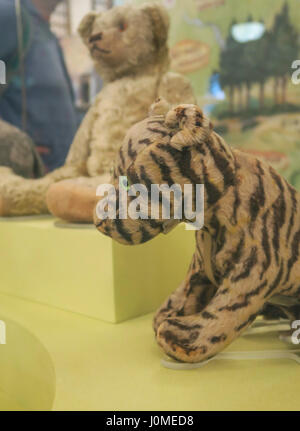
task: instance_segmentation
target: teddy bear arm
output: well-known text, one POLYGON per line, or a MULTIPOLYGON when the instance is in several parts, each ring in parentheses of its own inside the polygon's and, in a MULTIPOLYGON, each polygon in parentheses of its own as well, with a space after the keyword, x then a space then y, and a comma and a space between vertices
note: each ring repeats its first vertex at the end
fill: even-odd
POLYGON ((127 132, 133 125, 144 119, 154 96, 151 85, 151 80, 140 80, 133 81, 126 81, 126 85, 122 83, 115 84, 110 86, 101 99, 101 108, 99 104, 98 109, 101 109, 101 114, 93 126, 93 137, 90 148, 90 154, 88 158, 87 166, 88 174, 91 176, 101 175, 110 171, 113 165, 116 153, 122 143, 127 132), (115 100, 119 100, 117 106, 115 100))
POLYGON ((96 138, 93 139, 91 151, 87 161, 87 170, 89 176, 99 176, 111 172, 117 150, 121 145, 125 135, 130 126, 129 123, 127 128, 124 120, 117 125, 115 120, 112 118, 104 124, 98 124, 96 129, 100 132, 95 134, 96 138))
POLYGON ((48 213, 46 201, 46 194, 50 185, 59 181, 78 177, 86 174, 86 162, 89 152, 89 144, 90 134, 96 115, 94 105, 88 112, 74 139, 65 165, 48 174, 44 177, 39 179, 29 180, 18 176, 7 170, 0 172, 1 177, 0 194, 0 216, 15 216, 41 214, 48 213))
POLYGON ((90 108, 86 114, 75 136, 72 144, 69 151, 66 161, 66 166, 76 166, 80 171, 78 176, 86 174, 86 166, 87 160, 90 154, 90 148, 92 136, 92 132, 96 121, 98 120, 99 114, 97 107, 99 102, 99 96, 94 103, 90 108))
POLYGON ((1 173, 0 198, 0 216, 14 216, 31 215, 44 214, 48 213, 48 210, 46 202, 46 193, 51 184, 67 178, 74 178, 78 176, 78 169, 73 166, 64 166, 48 174, 44 177, 39 179, 25 179, 10 172, 8 169, 6 173, 1 173))
POLYGON ((172 72, 168 72, 163 77, 159 88, 159 92, 158 96, 163 98, 172 105, 176 105, 184 103, 187 104, 196 104, 196 98, 194 94, 193 89, 188 79, 181 75, 172 72))

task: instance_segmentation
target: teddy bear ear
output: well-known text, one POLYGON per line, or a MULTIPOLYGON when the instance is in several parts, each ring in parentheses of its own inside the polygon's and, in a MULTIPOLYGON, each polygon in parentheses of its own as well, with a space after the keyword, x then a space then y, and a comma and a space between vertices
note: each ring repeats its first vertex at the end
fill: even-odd
POLYGON ((146 3, 141 6, 142 10, 149 16, 153 26, 153 30, 155 43, 158 50, 166 45, 168 39, 169 25, 170 25, 169 16, 166 9, 158 3, 153 2, 151 3, 146 3))
POLYGON ((78 32, 82 39, 85 41, 88 39, 92 32, 94 22, 97 16, 99 16, 99 13, 93 12, 91 12, 84 16, 80 23, 78 28, 78 32))

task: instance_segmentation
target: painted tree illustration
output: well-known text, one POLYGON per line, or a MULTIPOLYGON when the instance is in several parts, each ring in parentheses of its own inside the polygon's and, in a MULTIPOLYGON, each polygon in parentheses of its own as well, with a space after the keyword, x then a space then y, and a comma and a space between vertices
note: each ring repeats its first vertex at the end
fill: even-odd
POLYGON ((299 49, 297 38, 297 32, 290 21, 288 4, 285 2, 281 11, 276 15, 273 26, 270 33, 270 42, 272 49, 269 57, 270 67, 272 71, 272 75, 274 78, 274 100, 275 104, 286 102, 286 91, 290 66, 297 57, 299 49))
MULTIPOLYGON (((228 89, 229 95, 229 110, 234 113, 235 105, 235 94, 239 94, 239 100, 238 109, 242 110, 242 99, 243 87, 246 91, 246 99, 245 108, 250 109, 251 94, 251 90, 254 84, 258 84, 259 88, 259 103, 260 109, 263 109, 265 102, 265 86, 268 80, 272 77, 274 84, 274 104, 282 104, 286 103, 286 97, 289 71, 292 63, 298 56, 299 50, 298 36, 297 31, 291 23, 288 3, 285 1, 281 10, 275 17, 274 22, 271 29, 265 31, 262 37, 256 40, 241 43, 235 40, 232 34, 232 27, 236 24, 236 20, 232 21, 226 41, 225 49, 220 52, 220 81, 222 86, 228 89)), ((253 22, 251 14, 248 18, 248 22, 253 22)))
POLYGON ((240 102, 241 104, 242 81, 241 73, 240 73, 242 65, 241 61, 242 49, 241 44, 234 39, 232 35, 231 29, 236 23, 235 19, 231 25, 229 29, 229 33, 226 40, 226 49, 221 51, 220 58, 220 82, 222 87, 228 88, 229 96, 229 108, 230 112, 234 112, 235 106, 234 99, 235 93, 235 89, 238 89, 240 96, 240 102))
MULTIPOLYGON (((269 31, 265 31, 264 35, 259 39, 255 41, 255 69, 253 72, 253 78, 255 82, 259 84, 259 103, 260 109, 263 109, 265 101, 265 85, 267 81, 272 75, 272 63, 270 58, 272 50, 272 42, 271 35, 269 31)), ((263 21, 260 22, 264 23, 263 21)))
MULTIPOLYGON (((254 60, 256 55, 256 41, 250 41, 241 45, 241 50, 240 67, 239 71, 241 83, 246 87, 246 108, 250 108, 251 93, 251 89, 255 81, 256 63, 254 60)), ((247 22, 249 23, 253 22, 253 18, 249 14, 247 22)))
MULTIPOLYGON (((268 69, 266 65, 265 60, 269 47, 269 37, 262 37, 261 39, 244 43, 237 42, 232 35, 232 28, 237 22, 233 21, 229 30, 226 42, 226 49, 220 52, 220 78, 222 87, 229 89, 229 99, 230 111, 234 112, 234 96, 237 91, 239 97, 239 101, 238 105, 239 111, 250 108, 252 86, 256 83, 260 83, 261 92, 260 103, 262 107, 264 103, 264 88, 265 82, 268 76, 268 69), (243 106, 242 96, 244 87, 246 90, 246 97, 245 106, 243 106)), ((248 18, 248 22, 253 22, 251 14, 248 18)))
MULTIPOLYGON (((256 57, 257 45, 256 41, 250 41, 241 45, 240 71, 239 71, 241 83, 245 85, 246 89, 246 109, 250 108, 251 93, 251 89, 256 80, 256 57)), ((253 21, 251 14, 248 18, 247 22, 250 23, 253 21)))

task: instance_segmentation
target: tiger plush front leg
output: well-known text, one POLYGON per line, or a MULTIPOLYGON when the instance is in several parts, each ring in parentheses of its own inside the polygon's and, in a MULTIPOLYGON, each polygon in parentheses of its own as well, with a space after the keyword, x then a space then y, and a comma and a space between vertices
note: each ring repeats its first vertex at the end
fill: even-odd
POLYGON ((156 313, 153 320, 153 326, 156 336, 158 328, 164 320, 173 317, 192 315, 201 311, 205 307, 215 294, 217 289, 214 285, 208 278, 204 271, 203 264, 199 256, 195 253, 186 278, 174 292, 169 296, 156 313))
MULTIPOLYGON (((169 356, 185 362, 197 362, 205 360, 213 356, 222 350, 239 336, 254 320, 268 300, 278 294, 298 297, 300 292, 299 279, 299 267, 295 265, 289 278, 289 263, 291 258, 286 258, 286 254, 283 249, 276 265, 270 262, 277 259, 269 246, 261 247, 261 244, 269 243, 263 219, 257 221, 256 237, 252 235, 247 226, 237 229, 234 235, 225 234, 225 240, 222 247, 214 240, 215 247, 211 258, 218 285, 217 291, 202 311, 187 315, 179 315, 167 318, 162 322, 157 331, 157 342, 169 356), (230 241, 226 241, 226 235, 230 236, 230 241)), ((201 232, 197 232, 196 236, 197 242, 201 244, 201 232)), ((193 278, 202 277, 202 272, 195 272, 193 278)), ((298 236, 296 231, 294 238, 298 236)))
MULTIPOLYGON (((197 362, 205 360, 213 356, 222 350, 241 334, 253 322, 266 300, 270 286, 265 278, 261 280, 257 277, 244 277, 243 272, 246 273, 250 260, 246 257, 221 283, 216 293, 203 310, 194 314, 182 316, 178 315, 164 320, 157 330, 157 342, 169 356, 185 362, 197 362)), ((274 277, 273 284, 277 283, 278 275, 274 277)))

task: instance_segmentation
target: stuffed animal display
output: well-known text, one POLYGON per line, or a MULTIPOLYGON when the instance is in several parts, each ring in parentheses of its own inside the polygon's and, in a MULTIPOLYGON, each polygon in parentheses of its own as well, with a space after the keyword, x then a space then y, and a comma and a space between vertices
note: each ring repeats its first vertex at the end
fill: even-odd
MULTIPOLYGON (((10 168, 16 174, 25 178, 37 178, 44 175, 44 167, 40 157, 30 137, 17 128, 2 120, 0 120, 0 166, 10 168)), ((7 168, 6 172, 10 172, 7 168)), ((4 172, 3 167, 2 170, 4 172)))
POLYGON ((116 7, 105 12, 88 14, 80 24, 79 32, 93 59, 97 70, 104 81, 105 85, 86 115, 69 151, 65 166, 36 181, 22 179, 11 172, 0 175, 0 216, 13 216, 46 213, 50 210, 55 215, 69 221, 88 222, 93 220, 93 209, 97 201, 96 186, 109 180, 111 167, 117 150, 130 126, 146 117, 150 106, 159 95, 164 97, 172 104, 195 102, 192 89, 188 81, 180 75, 168 72, 169 60, 167 41, 169 26, 169 19, 166 10, 154 2, 137 6, 131 5, 116 7))
MULTIPOLYGON (((204 184, 204 223, 202 229, 195 230, 196 248, 185 280, 165 302, 155 315, 154 326, 157 342, 169 357, 186 362, 196 362, 206 360, 217 354, 239 336, 254 320, 266 302, 278 294, 296 298, 300 298, 300 195, 270 165, 252 155, 233 149, 214 131, 211 123, 196 105, 182 105, 167 111, 162 101, 152 107, 150 116, 133 127, 128 133, 118 155, 111 182, 118 194, 122 183, 119 178, 127 177, 129 185, 140 184, 146 187, 149 198, 152 185, 180 185, 184 195, 185 185, 191 184, 195 191, 198 184, 204 184)), ((95 223, 99 231, 119 242, 128 245, 141 244, 174 227, 181 222, 192 222, 184 216, 180 219, 163 219, 161 210, 158 218, 119 218, 120 202, 117 198, 115 208, 115 217, 99 217, 99 211, 95 211, 95 223)), ((176 201, 174 196, 168 200, 174 215, 176 201)), ((127 200, 128 212, 134 198, 131 194, 127 200)), ((106 196, 99 201, 97 207, 105 200, 109 203, 111 199, 106 196)), ((146 201, 143 212, 150 204, 146 201)), ((196 193, 192 199, 195 205, 196 193)))

